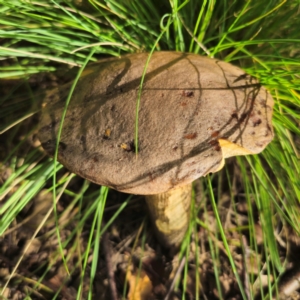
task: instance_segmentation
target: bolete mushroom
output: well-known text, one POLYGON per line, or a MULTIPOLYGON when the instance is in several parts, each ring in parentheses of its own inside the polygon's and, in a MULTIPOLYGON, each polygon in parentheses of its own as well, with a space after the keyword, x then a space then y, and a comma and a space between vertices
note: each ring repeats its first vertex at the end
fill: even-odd
MULTIPOLYGON (((104 185, 122 192, 145 195, 150 214, 159 240, 165 247, 178 246, 182 240, 188 226, 191 197, 191 184, 195 179, 222 168, 225 158, 235 155, 255 154, 261 152, 273 138, 273 131, 271 123, 273 100, 269 92, 254 79, 239 68, 228 63, 198 55, 174 52, 156 52, 152 56, 148 65, 140 99, 139 122, 138 156, 136 156, 134 139, 135 131, 136 105, 141 78, 149 53, 143 53, 126 55, 120 58, 105 59, 89 65, 77 85, 66 114, 59 144, 58 160, 71 171, 97 184, 104 185)), ((65 104, 65 97, 53 94, 47 100, 42 114, 38 136, 45 151, 50 155, 54 154, 58 130, 65 104)))

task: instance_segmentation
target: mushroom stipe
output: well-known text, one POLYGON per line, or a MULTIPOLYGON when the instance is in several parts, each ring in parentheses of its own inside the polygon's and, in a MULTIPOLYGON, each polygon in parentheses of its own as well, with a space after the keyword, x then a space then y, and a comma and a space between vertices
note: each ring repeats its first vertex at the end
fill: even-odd
MULTIPOLYGON (((217 60, 193 54, 173 52, 154 52, 148 64, 140 98, 138 156, 136 157, 134 145, 136 106, 141 78, 149 53, 130 54, 117 58, 105 59, 89 65, 80 79, 70 102, 64 122, 59 145, 58 160, 71 171, 95 183, 108 186, 122 192, 146 195, 146 200, 157 235, 161 243, 167 247, 178 246, 181 242, 188 225, 191 194, 191 184, 195 179, 217 171, 223 167, 225 158, 236 155, 256 154, 262 151, 273 138, 272 119, 273 100, 269 92, 252 77, 236 66, 217 60)), ((44 149, 49 155, 53 155, 56 143, 57 134, 66 99, 54 95, 55 91, 46 98, 40 123, 39 138, 44 149)))

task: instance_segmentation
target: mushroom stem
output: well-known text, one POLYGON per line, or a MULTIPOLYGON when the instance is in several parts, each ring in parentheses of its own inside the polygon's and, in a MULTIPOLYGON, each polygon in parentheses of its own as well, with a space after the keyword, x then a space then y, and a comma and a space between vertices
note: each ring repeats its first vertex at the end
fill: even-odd
POLYGON ((181 187, 176 188, 164 193, 153 195, 146 195, 146 202, 150 213, 151 219, 154 226, 157 238, 164 247, 168 248, 179 247, 187 230, 189 222, 191 199, 192 183, 181 187))

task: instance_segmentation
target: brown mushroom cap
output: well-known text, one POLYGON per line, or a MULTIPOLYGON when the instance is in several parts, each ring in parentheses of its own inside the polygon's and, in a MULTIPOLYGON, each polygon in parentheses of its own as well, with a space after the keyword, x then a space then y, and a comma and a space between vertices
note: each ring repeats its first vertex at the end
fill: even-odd
MULTIPOLYGON (((139 138, 138 142, 139 152, 136 158, 133 141, 135 131, 136 105, 141 78, 149 53, 132 54, 117 58, 102 60, 89 66, 77 85, 66 114, 59 146, 58 160, 73 172, 96 183, 124 192, 138 194, 158 194, 189 183, 196 179, 209 173, 217 171, 222 166, 225 156, 260 153, 273 138, 273 132, 271 123, 273 100, 268 91, 259 85, 255 79, 247 75, 239 68, 227 63, 197 55, 174 52, 156 52, 151 56, 142 90, 139 117, 139 138)), ((57 133, 65 103, 65 97, 56 100, 50 97, 47 101, 40 120, 39 138, 44 148, 51 156, 54 152, 57 133)))

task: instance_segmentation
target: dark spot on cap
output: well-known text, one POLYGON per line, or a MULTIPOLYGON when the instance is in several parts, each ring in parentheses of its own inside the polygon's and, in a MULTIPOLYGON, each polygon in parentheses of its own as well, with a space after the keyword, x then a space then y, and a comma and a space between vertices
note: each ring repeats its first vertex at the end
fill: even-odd
POLYGON ((194 92, 193 91, 189 91, 186 90, 182 91, 181 95, 185 97, 186 97, 190 98, 194 96, 194 92))
POLYGON ((175 151, 179 148, 178 147, 177 145, 173 147, 172 150, 175 151))
POLYGON ((247 113, 242 113, 241 117, 240 117, 239 121, 242 122, 246 119, 247 115, 247 113))
POLYGON ((261 119, 257 119, 253 121, 253 127, 255 127, 261 124, 262 123, 261 119))
POLYGON ((128 152, 135 152, 135 147, 133 139, 132 141, 126 142, 121 144, 120 147, 121 148, 125 151, 128 152))
POLYGON ((259 99, 259 103, 262 107, 266 107, 266 99, 259 99))
POLYGON ((214 138, 218 136, 219 136, 220 131, 219 133, 219 131, 215 131, 211 133, 211 137, 214 138))
POLYGON ((214 139, 209 142, 209 143, 213 148, 215 151, 220 151, 221 149, 221 147, 218 140, 214 139))
POLYGON ((186 106, 188 104, 186 102, 182 102, 181 101, 180 106, 186 106))
POLYGON ((190 133, 183 136, 185 137, 183 138, 188 139, 195 139, 197 137, 197 133, 190 133))
POLYGON ((104 133, 102 137, 103 139, 108 140, 110 139, 111 131, 111 129, 109 128, 107 128, 104 133))
POLYGON ((238 113, 235 111, 233 111, 231 115, 231 118, 239 120, 238 119, 238 113))
POLYGON ((209 141, 209 143, 212 147, 213 146, 219 145, 219 144, 218 140, 213 140, 209 141))

